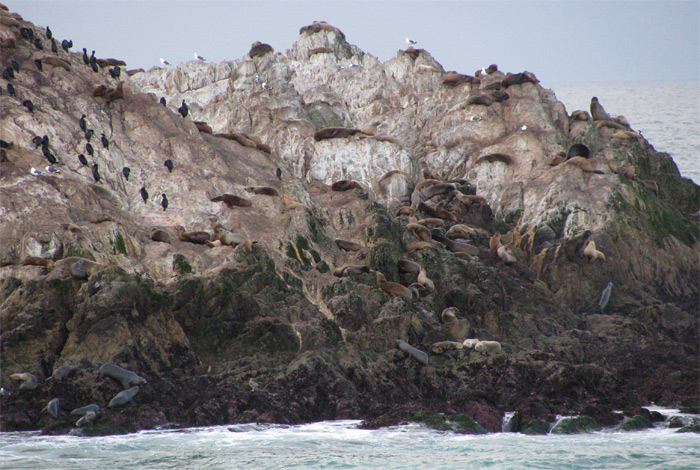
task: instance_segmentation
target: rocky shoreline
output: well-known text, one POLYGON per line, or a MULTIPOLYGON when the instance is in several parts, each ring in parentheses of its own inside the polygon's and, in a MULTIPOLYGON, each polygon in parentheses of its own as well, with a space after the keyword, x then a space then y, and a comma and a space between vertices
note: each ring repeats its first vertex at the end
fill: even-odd
MULTIPOLYGON (((409 48, 384 64, 347 42, 341 30, 320 21, 303 28, 291 49, 282 55, 255 43, 245 58, 215 65, 192 61, 173 68, 116 72, 119 61, 105 58, 93 68, 88 57, 53 45, 43 29, 0 7, 2 154, 0 158, 0 431, 77 432, 74 409, 95 403, 100 411, 77 431, 91 436, 151 429, 255 422, 293 424, 336 419, 362 419, 368 428, 413 421, 459 432, 502 432, 505 412, 513 412, 507 431, 546 432, 559 415, 587 416, 565 429, 648 426, 661 418, 642 407, 653 403, 699 413, 698 314, 700 309, 698 223, 700 187, 680 175, 671 157, 654 149, 624 118, 568 111, 530 72, 503 73, 495 66, 475 75, 446 71, 427 51, 409 48), (141 380, 104 376, 106 363, 134 372, 141 380), (109 407, 116 395, 131 387, 139 388, 109 407), (80 116, 97 137, 90 142, 80 116), (43 170, 48 160, 60 173, 43 170), (600 293, 612 282, 604 303, 600 293)), ((680 423, 697 433, 698 422, 680 423)))

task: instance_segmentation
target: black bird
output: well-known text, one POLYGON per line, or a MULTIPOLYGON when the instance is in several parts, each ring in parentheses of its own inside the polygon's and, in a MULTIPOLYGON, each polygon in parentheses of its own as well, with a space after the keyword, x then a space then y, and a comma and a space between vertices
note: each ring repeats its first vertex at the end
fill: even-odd
POLYGON ((164 211, 167 209, 168 205, 168 200, 164 192, 162 195, 162 199, 161 204, 163 208, 163 212, 164 211))
POLYGON ((109 70, 110 75, 116 80, 118 80, 120 76, 121 70, 119 66, 115 66, 114 68, 110 69, 109 70))
POLYGON ((84 154, 80 154, 79 153, 78 158, 80 162, 83 166, 88 166, 88 162, 84 154))
POLYGON ((123 167, 122 172, 123 175, 127 181, 128 181, 130 173, 130 168, 128 167, 123 167))
POLYGON ((29 112, 33 113, 34 107, 34 106, 31 100, 28 99, 22 102, 23 107, 24 105, 28 110, 29 112))
POLYGON ((43 141, 42 137, 38 136, 35 136, 32 140, 32 141, 35 145, 35 149, 38 149, 40 145, 41 146, 43 141))
POLYGON ((161 105, 166 106, 166 99, 163 97, 161 97, 160 100, 160 104, 163 104, 161 105))
POLYGON ((14 86, 10 83, 8 83, 7 85, 7 89, 8 93, 12 96, 15 96, 15 90, 14 86))
POLYGON ((8 142, 1 139, 0 140, 0 148, 2 148, 9 149, 13 147, 13 142, 8 142))
POLYGON ((99 73, 99 67, 97 63, 95 62, 91 62, 90 66, 95 73, 99 73))
POLYGON ((34 41, 34 44, 37 49, 42 50, 43 50, 43 45, 41 39, 37 37, 34 41))
POLYGON ((10 64, 13 69, 18 72, 20 71, 20 66, 17 60, 13 59, 10 64))
POLYGON ((109 141, 106 137, 104 133, 102 133, 101 140, 101 142, 104 148, 108 148, 109 146, 109 141))
POLYGON ((100 182, 101 178, 98 169, 98 165, 96 162, 92 167, 92 171, 93 177, 96 182, 100 182))
POLYGON ((56 41, 53 39, 51 39, 51 49, 53 53, 58 53, 58 49, 56 41))
POLYGON ((50 164, 54 164, 58 162, 57 161, 56 157, 48 150, 44 152, 45 157, 46 157, 50 164))
POLYGON ((69 50, 72 46, 72 40, 70 41, 64 39, 63 41, 62 39, 61 45, 65 52, 69 52, 69 50))
POLYGON ((89 65, 90 63, 90 61, 88 57, 86 48, 83 48, 83 61, 85 65, 89 65))
POLYGON ((85 119, 86 115, 84 114, 83 114, 80 119, 79 124, 80 127, 83 132, 84 132, 88 129, 86 127, 86 123, 85 119))
POLYGON ((86 146, 86 150, 90 156, 94 156, 94 150, 91 144, 89 143, 87 143, 86 146))
POLYGON ((52 32, 49 27, 50 26, 46 26, 46 35, 47 39, 52 39, 53 35, 52 36, 52 32))
POLYGON ((146 204, 149 196, 145 186, 141 188, 140 193, 144 201, 146 204))
POLYGON ((42 63, 40 59, 35 59, 34 62, 37 68, 41 71, 43 71, 43 67, 42 63))
POLYGON ((184 100, 182 100, 182 105, 178 109, 179 112, 182 116, 184 118, 188 115, 189 109, 184 100))
POLYGON ((92 137, 94 134, 94 130, 90 129, 87 129, 85 132, 85 137, 88 142, 90 142, 92 137))
POLYGON ((278 167, 276 171, 276 174, 277 178, 281 181, 282 172, 281 168, 278 167))
POLYGON ((96 64, 96 62, 95 51, 93 50, 89 59, 90 65, 96 64))
POLYGON ((164 162, 164 166, 168 168, 169 172, 171 173, 173 169, 173 164, 172 160, 168 159, 164 162))
POLYGON ((42 141, 41 145, 45 147, 48 147, 49 143, 49 139, 47 135, 45 135, 42 137, 42 141))
POLYGON ((3 70, 2 76, 7 80, 11 80, 11 79, 15 78, 14 71, 14 69, 10 66, 3 70))

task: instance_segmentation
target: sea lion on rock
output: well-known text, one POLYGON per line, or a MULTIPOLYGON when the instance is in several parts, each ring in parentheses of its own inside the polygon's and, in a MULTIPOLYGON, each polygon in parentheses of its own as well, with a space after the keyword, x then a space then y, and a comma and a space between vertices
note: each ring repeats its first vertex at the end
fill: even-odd
POLYGON ((361 132, 359 129, 352 128, 334 127, 329 128, 324 128, 319 130, 314 133, 314 140, 318 142, 322 140, 338 138, 347 138, 361 132))
POLYGON ((601 251, 597 250, 594 240, 590 240, 584 249, 583 254, 587 257, 592 261, 597 259, 606 260, 605 255, 601 251))
POLYGON ((428 291, 433 292, 435 291, 435 285, 433 281, 429 278, 428 277, 424 269, 423 270, 422 266, 417 277, 417 283, 425 287, 428 291))
POLYGON ((400 271, 407 273, 418 273, 421 271, 421 267, 419 263, 409 260, 401 259, 397 262, 397 266, 400 271))
POLYGON ((76 427, 81 427, 90 424, 96 419, 97 413, 94 411, 89 411, 83 415, 76 423, 76 427))
POLYGON ((448 307, 443 310, 441 314, 441 320, 443 323, 447 323, 452 322, 457 320, 458 309, 455 307, 448 307))
POLYGON ((584 158, 590 158, 590 149, 586 145, 578 143, 579 144, 573 144, 569 149, 567 153, 567 160, 577 156, 580 156, 584 158))
POLYGON ((424 241, 429 241, 431 238, 431 234, 430 230, 426 227, 422 225, 415 223, 410 223, 406 225, 406 229, 418 238, 424 241))
POLYGON ((425 195, 426 200, 430 199, 436 196, 453 192, 457 189, 456 185, 451 183, 441 183, 437 184, 433 184, 425 187, 420 191, 425 195))
POLYGON ((415 348, 411 346, 403 340, 397 339, 397 347, 401 350, 407 353, 422 365, 427 366, 429 362, 428 354, 415 348))
POLYGON ((214 228, 215 235, 213 241, 219 240, 221 244, 229 246, 237 246, 246 242, 247 239, 248 238, 242 235, 236 234, 227 230, 223 226, 219 225, 214 228))
POLYGON ((434 213, 435 217, 446 220, 453 221, 457 220, 456 216, 444 208, 446 203, 442 202, 436 204, 434 208, 434 213))
POLYGON ((517 260, 510 250, 505 246, 501 245, 497 250, 497 255, 506 265, 514 264, 517 260))
POLYGON ((239 207, 248 207, 252 205, 252 201, 241 197, 229 194, 225 194, 211 198, 211 202, 224 202, 230 207, 236 206, 239 207))
POLYGON ((332 191, 339 191, 337 192, 347 191, 353 189, 362 189, 361 185, 357 182, 353 180, 340 180, 332 183, 331 188, 332 191))
POLYGON ((178 225, 174 227, 176 231, 180 240, 190 242, 196 244, 206 244, 210 241, 211 235, 207 232, 202 231, 190 232, 185 231, 184 227, 178 225))
POLYGON ((206 122, 200 121, 193 121, 199 132, 210 134, 212 134, 213 130, 211 126, 209 126, 206 122))
POLYGON ((468 338, 470 339, 465 339, 463 342, 463 346, 470 349, 475 347, 480 341, 478 338, 468 338))
POLYGON ((474 347, 475 351, 485 354, 495 354, 501 351, 502 348, 500 343, 496 341, 479 341, 474 347))
POLYGON ((417 221, 418 224, 425 226, 428 228, 438 227, 442 227, 445 223, 444 219, 428 217, 430 218, 424 218, 420 220, 417 221))
POLYGON ((274 197, 278 197, 279 193, 277 189, 271 187, 265 186, 250 186, 245 188, 246 191, 259 195, 264 195, 274 197))
POLYGON ((48 403, 42 411, 42 412, 45 411, 53 417, 58 418, 60 413, 59 402, 59 398, 53 398, 53 399, 48 402, 48 403))
POLYGON ((433 234, 433 238, 438 241, 444 244, 449 251, 455 252, 459 252, 468 253, 469 255, 476 256, 479 254, 479 249, 474 246, 464 242, 453 240, 447 238, 442 236, 437 236, 437 234, 433 234))
POLYGON ((57 381, 62 380, 73 372, 80 369, 80 367, 75 365, 64 365, 55 369, 52 374, 51 378, 57 381))
POLYGON ((474 81, 474 77, 469 75, 461 74, 454 72, 446 72, 443 77, 443 84, 452 87, 456 87, 462 84, 466 83, 470 84, 474 81))
POLYGON ((362 273, 370 273, 370 267, 365 265, 344 265, 333 270, 333 274, 338 277, 342 277, 349 272, 362 273))
POLYGON ((86 260, 85 259, 81 259, 71 265, 69 270, 72 277, 78 280, 86 280, 88 277, 88 273, 83 267, 86 260))
POLYGON ((611 121, 612 119, 599 102, 598 98, 594 96, 591 100, 590 107, 590 113, 594 121, 604 120, 611 121))
POLYGON ((401 145, 401 140, 396 137, 386 134, 377 134, 371 137, 378 142, 387 142, 392 143, 397 145, 401 145))
POLYGON ((476 164, 487 162, 491 163, 494 162, 500 162, 504 163, 508 165, 512 164, 514 160, 511 156, 505 154, 499 153, 491 153, 493 154, 488 154, 480 157, 476 160, 476 164))
POLYGON ((417 241, 413 242, 410 242, 405 245, 405 250, 407 251, 411 251, 420 250, 428 248, 435 248, 435 244, 431 242, 427 241, 417 241))
POLYGON ((96 404, 91 404, 78 408, 77 408, 71 411, 70 415, 76 415, 83 416, 87 413, 89 412, 93 412, 95 413, 99 412, 100 407, 96 404))
POLYGON ((248 54, 251 59, 264 56, 266 54, 273 52, 273 48, 268 44, 265 44, 258 41, 252 42, 251 48, 248 54))
POLYGON ((401 284, 394 282, 386 281, 386 280, 383 274, 377 271, 376 276, 378 287, 385 292, 391 294, 403 297, 408 300, 413 300, 413 295, 411 290, 401 284))
POLYGON ((22 382, 19 387, 20 390, 34 390, 39 386, 39 382, 36 376, 32 374, 28 373, 15 373, 10 375, 10 379, 17 380, 22 382))
POLYGON ((153 228, 150 233, 150 236, 151 240, 159 242, 170 243, 169 235, 168 234, 165 230, 157 228, 153 228))
POLYGON ((431 351, 437 354, 441 354, 447 351, 457 349, 461 349, 465 346, 461 342, 449 341, 442 341, 431 344, 431 351))
POLYGON ((604 172, 599 170, 594 169, 593 164, 587 159, 578 155, 567 160, 563 166, 572 165, 580 168, 584 172, 589 173, 604 174, 604 172))
POLYGON ((590 120, 590 116, 588 112, 584 110, 575 110, 571 115, 571 119, 574 120, 582 121, 586 121, 590 120))
POLYGON ((130 402, 134 405, 133 397, 139 392, 139 388, 140 387, 136 386, 129 389, 120 392, 109 402, 108 407, 112 408, 113 407, 125 405, 126 403, 130 402))
POLYGON ((458 200, 464 204, 465 208, 469 208, 471 205, 476 204, 482 205, 486 203, 486 201, 483 197, 469 194, 465 194, 460 191, 456 190, 451 194, 458 200))
POLYGON ((353 242, 345 240, 339 239, 335 239, 334 241, 337 246, 341 249, 345 251, 352 251, 354 252, 359 251, 363 248, 360 244, 353 242))
POLYGON ((513 85, 520 85, 524 83, 537 83, 540 81, 532 73, 528 72, 523 72, 514 74, 508 72, 501 83, 503 88, 507 88, 513 85))
POLYGON ((54 263, 52 260, 47 259, 39 257, 27 257, 22 260, 22 265, 27 265, 42 266, 46 268, 48 273, 53 269, 54 263))
POLYGON ((402 206, 398 211, 396 215, 397 217, 403 215, 412 215, 415 213, 415 209, 414 209, 410 206, 402 206))
POLYGON ((482 94, 476 94, 478 95, 471 96, 467 99, 466 104, 469 105, 483 105, 488 106, 492 104, 493 100, 492 98, 486 95, 482 94))
POLYGON ((146 379, 131 371, 122 368, 113 364, 105 364, 100 367, 98 374, 100 376, 105 376, 110 377, 120 382, 125 389, 132 385, 139 385, 147 383, 146 379))

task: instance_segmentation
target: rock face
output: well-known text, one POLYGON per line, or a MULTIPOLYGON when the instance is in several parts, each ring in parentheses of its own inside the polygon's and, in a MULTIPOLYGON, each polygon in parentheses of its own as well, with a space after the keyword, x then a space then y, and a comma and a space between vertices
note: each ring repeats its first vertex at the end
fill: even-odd
POLYGON ((75 423, 40 413, 50 398, 59 397, 65 410, 96 402, 103 409, 83 433, 125 432, 162 425, 204 425, 255 421, 289 423, 357 417, 379 425, 416 417, 499 432, 504 411, 516 411, 510 429, 545 433, 556 414, 585 414, 604 424, 614 409, 634 410, 649 402, 698 407, 698 186, 680 176, 670 156, 657 152, 621 118, 605 121, 577 120, 528 72, 508 76, 496 69, 478 78, 446 71, 426 51, 409 48, 385 63, 349 44, 341 31, 321 21, 302 28, 297 42, 284 55, 258 45, 243 59, 215 64, 193 61, 170 68, 121 75, 119 84, 105 69, 84 64, 81 53, 49 52, 43 29, 0 9, 0 56, 3 70, 15 59, 20 70, 3 75, 1 103, 0 213, 1 429, 68 432, 75 423), (105 406, 123 387, 98 373, 99 367, 112 362, 145 378, 133 402, 111 410, 105 406), (420 362, 404 351, 429 351, 435 343, 469 338, 500 342, 502 350, 491 354, 468 348, 448 348, 420 362), (11 374, 34 373, 41 386, 22 391, 11 374), (64 380, 48 380, 54 369, 71 363, 80 367, 64 380), (87 138, 79 123, 82 114, 96 137, 104 133, 108 145, 87 138), (585 145, 590 155, 564 159, 573 144, 585 145), (591 240, 603 256, 589 260, 583 250, 591 240), (609 281, 614 285, 602 312, 598 300, 609 281), (332 191, 332 182, 356 181, 348 191, 332 191), (71 268, 81 260, 88 279, 77 279, 71 268), (52 155, 59 174, 43 170, 52 155), (443 323, 440 313, 450 306, 455 314, 443 323), (184 99, 190 111, 184 119, 177 110, 184 99), (223 204, 219 199, 251 202, 244 205, 223 204), (32 114, 21 103, 28 98, 35 105, 32 114), (28 32, 46 44, 38 50, 28 32))

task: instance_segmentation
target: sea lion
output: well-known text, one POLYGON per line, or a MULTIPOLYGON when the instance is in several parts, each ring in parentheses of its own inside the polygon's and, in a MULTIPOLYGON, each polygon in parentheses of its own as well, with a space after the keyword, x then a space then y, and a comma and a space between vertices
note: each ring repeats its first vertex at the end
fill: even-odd
POLYGON ((423 189, 431 185, 440 184, 441 182, 442 181, 436 179, 430 178, 421 181, 416 184, 414 188, 415 191, 423 191, 423 189))
POLYGON ((447 351, 457 349, 461 349, 465 346, 461 342, 449 341, 442 341, 431 344, 431 351, 437 354, 441 354, 447 351))
POLYGON ((110 377, 120 382, 125 389, 132 385, 146 384, 148 382, 144 378, 131 371, 127 370, 113 364, 104 364, 99 368, 98 373, 99 376, 105 376, 110 377))
POLYGON ((583 172, 588 173, 604 174, 604 172, 599 170, 594 169, 593 165, 590 160, 580 156, 576 156, 569 159, 563 165, 572 165, 580 168, 583 172))
POLYGON ((426 201, 436 196, 453 192, 457 189, 456 185, 451 183, 439 183, 437 184, 433 184, 425 187, 420 191, 425 195, 426 201))
POLYGON ((213 242, 217 240, 221 242, 221 244, 229 246, 237 246, 246 242, 247 238, 245 236, 233 233, 227 230, 222 226, 218 225, 214 230, 215 234, 213 242))
POLYGON ((373 139, 379 142, 386 142, 398 145, 401 145, 401 140, 396 137, 386 134, 377 134, 371 137, 373 139))
POLYGON ((59 398, 53 398, 53 399, 49 401, 44 410, 54 418, 58 418, 59 416, 60 411, 59 404, 59 398))
POLYGON ((600 308, 601 312, 603 312, 609 300, 611 293, 611 291, 613 284, 612 282, 609 282, 606 287, 602 293, 599 303, 600 308))
POLYGON ((362 132, 358 129, 353 128, 335 127, 331 127, 329 128, 324 128, 319 130, 314 133, 314 140, 318 142, 322 140, 340 138, 347 138, 362 132))
POLYGON ((433 281, 429 278, 427 276, 424 269, 421 268, 417 277, 417 282, 421 285, 427 288, 429 291, 434 292, 435 290, 435 285, 433 281))
POLYGON ((415 348, 411 346, 403 340, 397 339, 397 347, 401 350, 407 353, 422 365, 427 366, 429 362, 428 354, 415 348))
POLYGON ((81 427, 90 424, 96 419, 97 413, 94 411, 89 411, 79 419, 76 423, 76 427, 81 427))
POLYGON ((450 87, 456 87, 462 84, 466 83, 470 84, 473 82, 475 77, 467 75, 454 72, 446 72, 443 77, 443 84, 450 87))
POLYGON ((413 300, 413 295, 411 290, 401 284, 394 282, 386 281, 386 280, 383 274, 377 271, 376 276, 378 287, 385 292, 406 298, 408 300, 413 300))
POLYGON ((213 130, 211 126, 209 126, 206 122, 200 121, 193 121, 199 132, 203 133, 212 134, 213 134, 213 130))
POLYGON ((51 260, 39 257, 25 257, 22 261, 22 265, 28 265, 41 266, 45 267, 48 272, 52 271, 54 264, 55 263, 51 260))
POLYGON ((458 310, 456 307, 448 307, 443 310, 441 314, 441 320, 443 323, 447 323, 452 322, 457 320, 457 316, 458 310))
POLYGON ((445 235, 448 238, 452 240, 460 238, 467 239, 471 236, 477 234, 474 229, 463 224, 456 224, 447 231, 445 235))
POLYGON ((278 190, 274 188, 266 186, 250 186, 245 188, 246 191, 259 195, 263 195, 275 197, 279 196, 278 190))
POLYGON ((501 245, 497 250, 497 255, 505 264, 509 265, 514 263, 518 260, 515 257, 506 246, 501 245))
POLYGON ((430 217, 428 218, 424 218, 415 222, 417 223, 424 226, 428 228, 441 227, 445 224, 445 220, 438 218, 434 218, 430 217))
POLYGON ((567 159, 567 154, 563 151, 558 153, 550 160, 548 164, 551 166, 556 166, 562 163, 567 159))
POLYGON ((421 267, 419 263, 409 260, 401 259, 397 262, 397 266, 400 271, 407 273, 418 273, 421 271, 421 267))
POLYGON ((433 212, 436 218, 452 221, 456 221, 457 219, 455 215, 444 208, 446 205, 444 201, 442 201, 435 205, 433 212))
POLYGON ((408 223, 405 228, 415 236, 420 239, 427 242, 431 239, 431 234, 430 230, 426 227, 422 225, 415 223, 408 223))
POLYGON ((467 208, 474 204, 484 205, 486 202, 485 198, 478 196, 474 195, 470 195, 462 193, 461 191, 455 190, 453 193, 454 197, 463 204, 467 208))
POLYGON ((465 242, 455 240, 451 240, 443 236, 433 233, 433 239, 437 240, 445 245, 447 249, 453 252, 460 252, 467 253, 473 256, 479 255, 479 249, 476 247, 465 242))
POLYGON ((28 373, 15 373, 10 375, 10 379, 22 381, 19 387, 20 390, 34 390, 39 386, 39 382, 36 376, 32 374, 28 373))
POLYGON ((150 234, 150 236, 151 240, 159 242, 170 243, 169 235, 168 234, 165 230, 157 228, 152 228, 150 234))
POLYGON ((569 149, 567 153, 567 160, 577 156, 580 156, 584 158, 590 158, 590 149, 586 145, 578 143, 579 144, 573 144, 569 149))
POLYGON ((349 272, 362 273, 370 273, 370 267, 365 265, 344 265, 333 270, 333 274, 338 277, 342 277, 349 272))
POLYGON ((398 211, 396 215, 396 216, 407 215, 412 215, 415 213, 415 209, 414 209, 410 206, 402 206, 398 211))
POLYGON ((127 390, 124 390, 120 392, 109 402, 108 407, 112 408, 113 407, 125 405, 126 403, 130 402, 135 405, 133 398, 139 391, 139 386, 135 386, 127 390))
POLYGON ((303 206, 303 204, 299 201, 295 199, 289 197, 284 194, 282 194, 281 198, 283 203, 285 206, 285 210, 290 211, 288 210, 293 210, 303 206))
POLYGON ((268 44, 265 44, 255 40, 252 44, 248 54, 251 59, 264 56, 266 54, 273 52, 273 48, 268 44))
POLYGON ((80 367, 75 365, 64 365, 55 369, 52 374, 51 378, 57 381, 62 380, 73 372, 80 369, 80 367))
POLYGON ((481 105, 488 106, 493 103, 493 99, 489 96, 482 94, 478 94, 471 96, 467 99, 466 104, 469 105, 481 105))
POLYGON ((93 412, 95 413, 99 412, 100 407, 96 404, 91 404, 78 408, 77 408, 71 411, 70 415, 76 415, 83 416, 87 413, 89 412, 93 412))
POLYGON ((590 116, 588 112, 584 110, 575 110, 571 115, 571 119, 574 120, 582 121, 586 121, 590 120, 590 116))
POLYGON ((611 121, 612 119, 599 102, 597 97, 593 96, 591 100, 590 107, 590 113, 594 121, 603 120, 611 121))
POLYGON ((435 244, 431 242, 427 241, 416 241, 414 242, 410 242, 405 245, 405 250, 408 251, 420 250, 428 248, 435 248, 435 244))
POLYGON ((488 163, 496 162, 500 162, 504 163, 508 165, 512 164, 514 160, 511 156, 505 154, 499 153, 493 153, 482 156, 477 159, 475 163, 477 164, 485 162, 490 162, 488 163))
POLYGON ((180 240, 190 242, 196 244, 206 244, 211 240, 211 235, 207 232, 202 231, 190 232, 186 232, 184 227, 176 224, 175 229, 180 240))
POLYGON ((236 206, 239 207, 248 207, 252 205, 252 201, 241 197, 229 194, 225 194, 211 198, 211 201, 216 202, 224 202, 230 207, 236 206))
POLYGON ((88 277, 88 273, 83 267, 86 260, 85 259, 81 259, 71 265, 69 270, 72 277, 78 280, 86 280, 88 277))
POLYGON ((501 344, 496 341, 479 341, 474 347, 475 351, 485 354, 495 354, 501 351, 501 344))
POLYGON ((465 339, 463 342, 464 347, 469 348, 473 348, 481 341, 477 338, 468 338, 470 339, 465 339))
POLYGON ((603 253, 597 249, 594 241, 591 239, 584 249, 583 254, 587 257, 592 261, 597 260, 595 259, 600 259, 604 261, 606 259, 604 253, 603 253))
POLYGON ((334 241, 337 246, 341 249, 345 251, 359 251, 363 248, 360 244, 353 242, 340 239, 335 239, 334 241))
POLYGON ((357 182, 352 180, 342 180, 332 183, 331 188, 332 191, 347 191, 353 189, 362 189, 361 185, 357 182))

